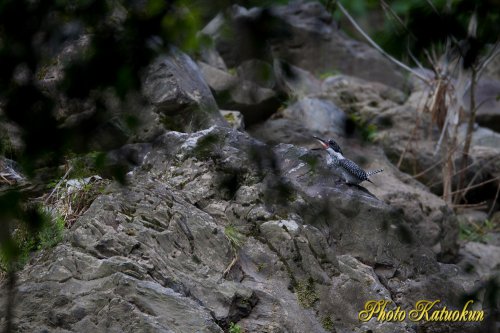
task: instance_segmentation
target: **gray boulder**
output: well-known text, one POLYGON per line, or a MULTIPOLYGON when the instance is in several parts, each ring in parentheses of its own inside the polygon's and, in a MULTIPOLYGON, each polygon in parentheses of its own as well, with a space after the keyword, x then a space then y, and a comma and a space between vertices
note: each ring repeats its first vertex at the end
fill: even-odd
POLYGON ((224 125, 225 122, 219 112, 217 104, 197 65, 190 57, 175 48, 171 47, 168 54, 157 58, 149 67, 143 81, 143 94, 154 107, 156 112, 160 114, 161 120, 167 129, 181 129, 185 131, 195 131, 215 124, 224 125))
MULTIPOLYGON (((500 132, 500 102, 499 98, 500 94, 500 79, 485 79, 479 79, 476 89, 476 101, 478 108, 476 118, 477 123, 481 126, 489 128, 497 132, 500 132)), ((465 96, 466 100, 468 101, 469 96, 465 96)))
MULTIPOLYGON (((246 77, 240 77, 214 67, 200 61, 200 67, 204 77, 210 87, 216 96, 217 102, 221 108, 239 111, 243 114, 246 124, 250 125, 263 120, 267 118, 278 109, 280 102, 278 95, 274 90, 261 86, 257 83, 246 79, 246 77)), ((240 72, 242 75, 243 68, 240 72)))
POLYGON ((312 73, 303 69, 275 59, 273 63, 273 66, 277 84, 277 88, 292 98, 299 98, 311 94, 315 94, 321 91, 321 81, 316 78, 312 73))
POLYGON ((349 38, 337 28, 331 16, 319 2, 296 1, 284 6, 275 6, 267 9, 259 8, 246 9, 235 5, 224 15, 217 15, 201 32, 213 38, 216 48, 229 67, 236 67, 244 61, 249 59, 256 58, 268 61, 273 58, 278 58, 318 75, 335 71, 363 78, 372 81, 381 82, 400 89, 406 86, 404 75, 391 63, 377 51, 366 44, 349 38))
POLYGON ((250 129, 253 136, 266 142, 275 144, 281 142, 299 144, 306 144, 311 142, 312 135, 342 136, 345 134, 346 118, 345 113, 329 100, 309 97, 303 97, 294 102, 286 108, 280 110, 268 120, 261 124, 257 125, 250 129))
POLYGON ((272 89, 276 86, 276 80, 274 74, 273 66, 267 62, 261 60, 255 59, 250 59, 245 61, 244 61, 236 67, 236 72, 238 77, 251 81, 257 84, 262 87, 272 89))
POLYGON ((373 48, 363 42, 356 41, 346 36, 334 23, 331 16, 319 2, 297 1, 285 6, 276 6, 273 13, 284 21, 289 32, 289 38, 278 40, 272 47, 274 55, 302 68, 308 70, 317 75, 333 71, 366 79, 366 80, 380 82, 401 89, 406 85, 403 73, 393 64, 373 48))

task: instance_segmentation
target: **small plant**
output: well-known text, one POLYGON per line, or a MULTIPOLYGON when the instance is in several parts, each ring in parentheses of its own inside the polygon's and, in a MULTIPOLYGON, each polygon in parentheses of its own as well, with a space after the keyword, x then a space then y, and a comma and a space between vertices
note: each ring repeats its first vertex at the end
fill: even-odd
POLYGON ((84 178, 89 177, 95 175, 99 173, 99 169, 103 167, 105 160, 105 154, 101 152, 96 151, 92 151, 84 155, 77 155, 73 153, 68 154, 67 159, 68 163, 71 167, 70 178, 84 178))
POLYGON ((357 129, 359 129, 361 136, 364 141, 372 142, 373 141, 375 137, 377 132, 377 128, 376 125, 369 123, 369 121, 358 115, 351 115, 350 118, 355 124, 357 129))
POLYGON ((261 272, 264 268, 265 270, 266 264, 264 263, 259 263, 257 266, 257 272, 261 272))
POLYGON ((329 70, 331 71, 327 71, 320 74, 319 77, 320 80, 324 80, 329 77, 333 76, 337 76, 341 74, 339 71, 335 70, 329 70))
POLYGON ((62 216, 57 214, 56 216, 51 218, 47 223, 47 224, 39 233, 39 242, 37 248, 39 250, 53 247, 59 243, 63 239, 63 235, 65 226, 65 221, 62 216))
POLYGON ((232 333, 241 333, 243 332, 241 326, 238 326, 240 325, 233 323, 235 322, 231 322, 229 326, 229 331, 227 332, 232 333))
POLYGON ((66 225, 70 227, 89 207, 98 195, 102 194, 109 183, 109 180, 104 179, 94 174, 94 175, 83 178, 83 175, 88 175, 89 172, 95 170, 77 167, 73 164, 67 170, 65 175, 60 179, 50 182, 47 187, 52 190, 44 198, 44 204, 48 206, 62 216, 66 225), (79 178, 67 179, 71 174, 82 176, 79 178))
POLYGON ((238 231, 236 229, 233 225, 227 225, 224 230, 224 234, 229 241, 231 245, 234 249, 240 249, 244 242, 244 235, 243 235, 238 231))
POLYGON ((334 329, 334 324, 330 316, 326 316, 321 319, 322 324, 323 328, 328 331, 333 331, 334 329))
POLYGON ((488 219, 482 224, 471 222, 462 222, 458 225, 460 225, 460 239, 467 241, 483 242, 487 241, 488 235, 492 232, 498 231, 499 228, 492 222, 488 219))
POLYGON ((240 249, 244 243, 244 236, 238 231, 236 229, 233 225, 227 225, 224 230, 224 234, 230 243, 233 254, 233 258, 231 262, 228 266, 223 273, 223 277, 226 277, 232 268, 236 263, 238 259, 239 255, 238 254, 240 249))
POLYGON ((15 241, 11 245, 10 251, 14 253, 15 262, 8 265, 7 257, 3 252, 0 252, 0 270, 5 272, 12 268, 15 269, 20 269, 25 265, 29 258, 31 253, 41 250, 51 248, 58 244, 63 238, 65 222, 62 216, 53 214, 42 208, 37 208, 37 211, 41 220, 39 228, 36 232, 29 230, 26 226, 22 225, 12 232, 12 239, 15 241))
POLYGON ((298 282, 295 287, 295 293, 297 294, 297 298, 299 302, 304 308, 308 308, 312 307, 315 302, 319 300, 319 296, 315 288, 314 281, 311 277, 309 279, 298 282))

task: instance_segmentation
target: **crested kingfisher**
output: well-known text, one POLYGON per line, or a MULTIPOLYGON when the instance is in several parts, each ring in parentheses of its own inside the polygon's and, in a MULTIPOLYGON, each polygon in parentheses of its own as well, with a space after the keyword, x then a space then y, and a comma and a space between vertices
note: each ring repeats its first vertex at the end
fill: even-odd
POLYGON ((346 183, 349 184, 357 185, 364 181, 372 182, 367 178, 370 176, 384 171, 381 169, 366 172, 354 162, 344 157, 339 145, 332 139, 327 141, 315 136, 314 137, 321 145, 323 149, 327 151, 327 164, 332 165, 337 168, 340 172, 346 183))

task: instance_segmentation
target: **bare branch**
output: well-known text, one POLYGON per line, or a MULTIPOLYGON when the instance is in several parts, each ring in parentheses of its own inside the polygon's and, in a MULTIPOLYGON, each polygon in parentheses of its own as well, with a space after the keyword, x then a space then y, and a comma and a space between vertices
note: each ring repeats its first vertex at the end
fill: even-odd
POLYGON ((429 5, 433 10, 436 14, 440 15, 440 14, 437 9, 434 5, 431 0, 426 0, 429 5))
POLYGON ((382 8, 387 15, 387 16, 392 17, 395 21, 399 23, 399 24, 405 31, 413 36, 413 34, 408 29, 400 17, 394 11, 390 6, 390 5, 385 2, 384 0, 380 0, 382 8))
POLYGON ((500 55, 500 40, 497 40, 497 41, 494 45, 490 51, 490 52, 482 61, 477 71, 478 78, 480 78, 484 70, 489 64, 492 61, 499 55, 500 55))
POLYGON ((480 209, 487 208, 487 205, 485 201, 482 202, 474 204, 458 204, 451 206, 454 208, 473 208, 480 209))
POLYGON ((498 184, 496 193, 494 198, 492 204, 488 213, 488 217, 491 217, 495 206, 495 204, 498 198, 500 191, 500 184, 498 184))
POLYGON ((58 189, 72 170, 72 166, 70 166, 64 176, 61 178, 52 191, 49 195, 45 200, 46 204, 52 196, 58 189))
POLYGON ((450 193, 451 194, 455 194, 465 192, 467 192, 472 189, 483 186, 483 185, 496 181, 496 180, 500 180, 500 176, 497 176, 497 177, 489 179, 480 183, 471 186, 465 187, 467 188, 457 190, 450 193))
POLYGON ((358 32, 368 41, 368 43, 391 61, 400 67, 416 76, 417 77, 430 86, 430 83, 428 79, 408 66, 393 57, 387 53, 365 33, 343 6, 340 2, 337 2, 337 5, 340 10, 347 18, 358 32))

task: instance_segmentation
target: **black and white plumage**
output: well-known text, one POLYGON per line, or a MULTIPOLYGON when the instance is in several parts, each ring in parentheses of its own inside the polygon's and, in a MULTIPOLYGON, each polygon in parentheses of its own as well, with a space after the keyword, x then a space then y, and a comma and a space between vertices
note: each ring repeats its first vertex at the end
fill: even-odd
POLYGON ((383 171, 383 169, 380 169, 366 172, 354 162, 344 157, 340 148, 338 144, 333 140, 326 141, 317 137, 313 137, 321 143, 322 147, 326 150, 328 154, 327 159, 327 164, 333 166, 340 172, 346 183, 351 184, 357 185, 364 181, 372 182, 369 179, 370 176, 383 171))

